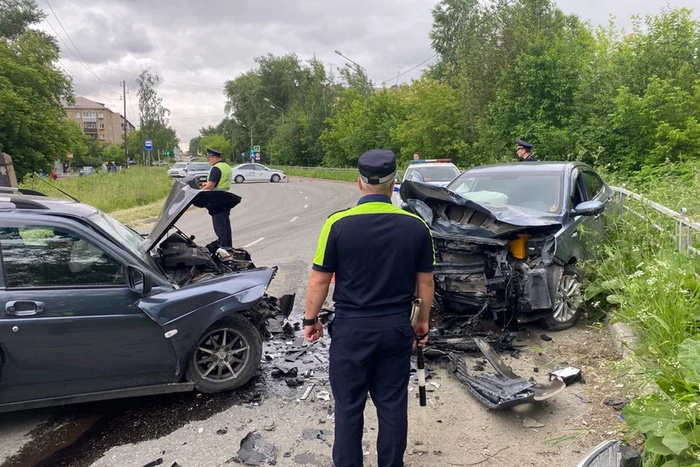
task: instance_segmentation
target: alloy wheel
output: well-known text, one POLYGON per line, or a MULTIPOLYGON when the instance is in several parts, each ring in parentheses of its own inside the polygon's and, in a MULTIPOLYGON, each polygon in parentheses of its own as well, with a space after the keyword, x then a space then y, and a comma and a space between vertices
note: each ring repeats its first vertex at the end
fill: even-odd
POLYGON ((250 354, 250 346, 245 337, 235 329, 227 328, 218 328, 210 332, 200 340, 195 355, 196 370, 201 378, 214 382, 223 382, 237 378, 239 373, 247 364, 250 354))
POLYGON ((566 322, 572 319, 576 314, 583 301, 582 298, 581 282, 576 275, 568 274, 564 274, 561 278, 556 294, 556 299, 553 316, 553 319, 559 322, 566 322))

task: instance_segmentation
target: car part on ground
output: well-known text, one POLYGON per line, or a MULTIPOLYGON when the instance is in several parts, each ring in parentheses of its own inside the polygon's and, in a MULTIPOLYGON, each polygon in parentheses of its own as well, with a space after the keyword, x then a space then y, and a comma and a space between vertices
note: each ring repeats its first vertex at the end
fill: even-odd
POLYGON ((641 454, 635 449, 618 441, 609 440, 601 443, 590 452, 580 461, 576 465, 576 467, 641 467, 642 463, 641 454))
POLYGON ((400 193, 404 208, 422 217, 432 230, 436 253, 435 279, 437 305, 446 313, 468 315, 495 321, 502 325, 539 320, 547 329, 560 330, 573 326, 580 315, 584 300, 582 290, 583 276, 575 262, 590 258, 587 240, 603 233, 601 214, 610 198, 609 189, 587 165, 578 163, 538 163, 534 164, 506 164, 471 169, 461 175, 446 188, 408 180, 401 185, 400 193), (589 195, 580 173, 599 181, 598 190, 589 195), (552 192, 538 193, 540 185, 548 187, 552 192), (480 177, 485 179, 484 188, 479 188, 480 177), (524 199, 529 194, 538 198, 524 199))
POLYGON ((478 376, 469 375, 464 359, 460 356, 452 353, 448 354, 452 367, 452 371, 459 381, 466 385, 469 392, 481 403, 491 409, 501 410, 527 403, 546 400, 562 392, 566 386, 563 380, 554 377, 548 384, 537 383, 532 380, 527 380, 515 374, 509 366, 505 365, 489 345, 483 340, 479 338, 473 339, 486 359, 496 371, 496 373, 485 372, 478 376))

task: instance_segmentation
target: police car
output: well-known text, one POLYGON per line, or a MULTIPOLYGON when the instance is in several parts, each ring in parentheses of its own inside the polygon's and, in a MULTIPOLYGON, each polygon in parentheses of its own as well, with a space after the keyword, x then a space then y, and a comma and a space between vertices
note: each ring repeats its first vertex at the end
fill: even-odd
POLYGON ((399 206, 401 201, 399 193, 401 182, 408 180, 414 181, 418 181, 435 186, 446 186, 461 173, 459 169, 453 164, 449 158, 443 158, 439 159, 426 159, 412 160, 409 165, 404 174, 403 179, 395 184, 394 191, 392 195, 392 201, 394 205, 399 206))

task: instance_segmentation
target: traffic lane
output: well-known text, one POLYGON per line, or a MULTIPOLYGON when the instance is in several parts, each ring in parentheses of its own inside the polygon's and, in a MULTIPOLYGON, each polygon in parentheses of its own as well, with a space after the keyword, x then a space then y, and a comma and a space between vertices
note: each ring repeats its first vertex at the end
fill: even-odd
MULTIPOLYGON (((275 184, 269 183, 248 183, 232 186, 231 191, 242 197, 242 202, 231 211, 231 218, 234 246, 248 250, 257 266, 278 266, 279 270, 269 289, 269 293, 277 296, 287 293, 297 293, 295 311, 303 305, 305 289, 319 234, 323 224, 330 214, 355 205, 360 194, 356 184, 347 182, 323 181, 304 179, 300 183, 296 177, 293 182, 275 184)), ((197 244, 205 245, 215 239, 210 218, 205 209, 190 209, 176 225, 188 235, 195 235, 197 244)))

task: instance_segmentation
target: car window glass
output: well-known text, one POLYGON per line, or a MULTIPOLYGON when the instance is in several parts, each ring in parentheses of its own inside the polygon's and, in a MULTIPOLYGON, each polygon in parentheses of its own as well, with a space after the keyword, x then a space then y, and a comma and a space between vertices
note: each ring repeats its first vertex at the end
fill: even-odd
POLYGON ((253 170, 253 166, 250 164, 245 164, 247 165, 240 166, 239 169, 240 170, 253 170))
POLYGON ((585 171, 582 175, 583 181, 587 191, 590 199, 592 199, 601 191, 603 187, 603 183, 601 179, 594 173, 589 171, 585 171))
POLYGON ((255 170, 267 170, 266 167, 262 166, 263 165, 256 164, 255 166, 255 170))
POLYGON ((459 171, 453 166, 446 165, 444 166, 419 167, 414 170, 419 171, 425 182, 449 182, 459 175, 459 171))
POLYGON ((33 226, 18 228, 0 228, 0 247, 2 254, 7 287, 13 288, 22 287, 56 287, 113 285, 126 283, 123 267, 93 243, 72 232, 52 227, 33 226))
POLYGON ((572 199, 572 208, 583 202, 587 200, 587 197, 585 191, 585 187, 583 183, 583 179, 581 174, 576 176, 574 187, 574 193, 572 199))

